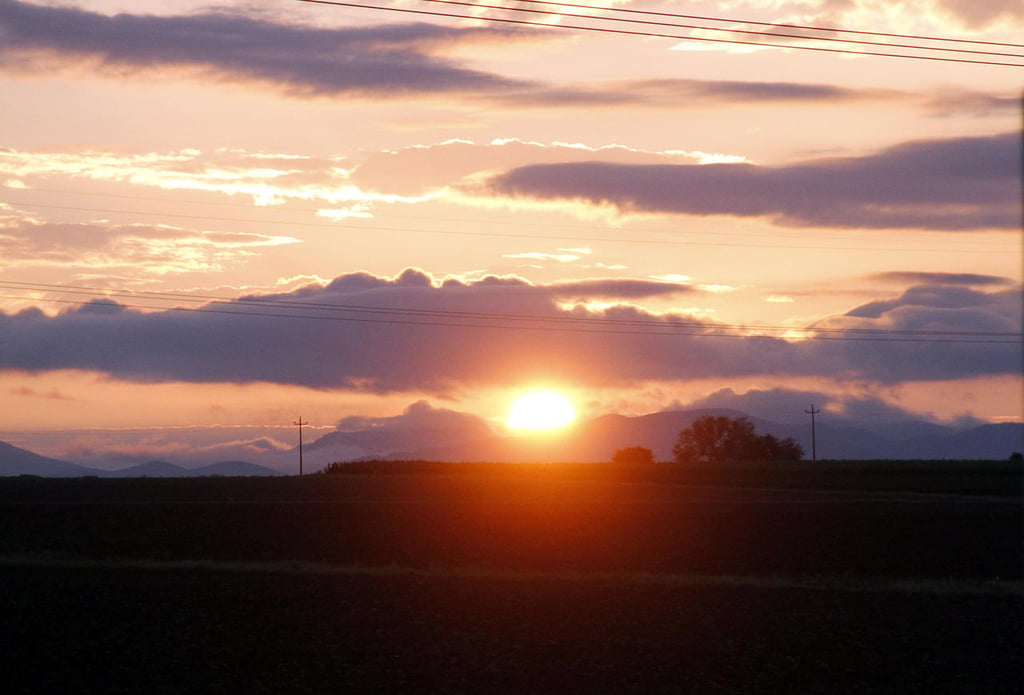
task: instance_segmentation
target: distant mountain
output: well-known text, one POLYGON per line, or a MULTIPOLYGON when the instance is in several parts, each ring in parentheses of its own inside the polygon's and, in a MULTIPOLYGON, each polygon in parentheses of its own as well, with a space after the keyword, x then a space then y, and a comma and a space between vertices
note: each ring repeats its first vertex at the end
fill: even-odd
POLYGON ((156 460, 114 471, 109 471, 103 474, 106 477, 124 478, 129 477, 157 477, 166 478, 220 476, 232 477, 253 476, 272 476, 281 475, 278 471, 262 466, 243 461, 228 461, 220 462, 195 468, 188 468, 169 462, 156 460))
POLYGON ((155 460, 117 470, 106 470, 86 467, 63 460, 46 457, 4 442, 0 442, 0 477, 27 475, 46 477, 75 477, 94 476, 111 478, 152 477, 168 478, 176 477, 217 476, 233 477, 248 476, 274 476, 282 474, 271 468, 243 461, 225 461, 194 468, 187 468, 170 462, 155 460))
POLYGON ((4 442, 0 442, 0 476, 36 475, 46 477, 79 477, 100 474, 98 470, 84 467, 67 461, 46 457, 4 442))
POLYGON ((1013 452, 1024 452, 1024 426, 1020 423, 1001 423, 983 425, 966 430, 933 437, 918 437, 900 443, 896 450, 903 450, 903 458, 998 459, 1005 459, 1013 452), (918 454, 911 457, 911 453, 918 454))
MULTIPOLYGON (((608 462, 617 449, 632 446, 650 447, 658 461, 671 460, 673 446, 680 432, 703 415, 745 416, 741 411, 722 409, 697 409, 659 412, 640 416, 607 415, 581 422, 565 430, 549 434, 501 437, 471 416, 455 417, 448 413, 426 412, 436 429, 419 422, 413 427, 399 419, 369 422, 365 429, 356 429, 357 422, 345 423, 353 429, 334 432, 307 444, 307 453, 314 453, 309 471, 331 462, 364 459, 519 462, 530 461, 571 462, 608 462)), ((976 459, 1005 460, 1014 452, 1024 452, 1024 423, 987 424, 964 429, 925 421, 893 421, 867 427, 854 421, 826 415, 818 418, 816 432, 818 459, 976 459)), ((244 461, 225 461, 192 469, 165 461, 152 461, 115 471, 95 469, 39 455, 0 441, 0 476, 36 475, 50 477, 78 477, 94 475, 105 477, 263 476, 282 475, 278 470, 244 461)), ((751 417, 757 431, 783 438, 791 437, 804 447, 806 459, 812 456, 810 424, 787 424, 751 417)))
MULTIPOLYGON (((702 415, 744 417, 744 412, 723 409, 697 409, 693 410, 667 411, 634 417, 607 415, 579 423, 569 429, 552 434, 507 437, 479 436, 458 442, 431 443, 428 437, 421 438, 419 447, 385 449, 389 440, 386 428, 376 429, 374 436, 379 445, 376 451, 358 458, 415 459, 450 461, 540 461, 593 462, 608 461, 617 449, 629 446, 644 446, 654 451, 656 460, 670 460, 679 433, 702 415)), ((830 423, 819 418, 816 429, 818 459, 1006 459, 1013 451, 1024 451, 1024 423, 989 424, 963 430, 924 421, 885 424, 881 429, 887 435, 842 421, 830 423)), ((805 458, 812 458, 811 425, 782 424, 758 418, 749 418, 758 431, 782 438, 791 437, 805 448, 805 458)), ((399 437, 393 444, 408 442, 399 437)))

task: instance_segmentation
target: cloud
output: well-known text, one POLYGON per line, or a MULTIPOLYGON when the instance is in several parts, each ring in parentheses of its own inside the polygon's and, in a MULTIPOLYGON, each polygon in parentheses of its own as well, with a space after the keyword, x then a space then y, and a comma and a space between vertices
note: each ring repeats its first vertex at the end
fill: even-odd
POLYGON ((1022 106, 1021 95, 988 93, 970 90, 955 90, 947 89, 938 91, 924 98, 924 108, 928 114, 938 117, 945 117, 961 115, 979 116, 1006 115, 1018 113, 1022 106))
POLYGON ((524 166, 496 175, 469 193, 518 199, 582 202, 593 206, 613 208, 623 215, 644 213, 764 217, 779 225, 885 229, 902 228, 960 231, 983 229, 1019 229, 1021 217, 1020 182, 1020 133, 904 143, 871 155, 806 161, 778 167, 739 164, 693 165, 663 164, 629 165, 599 161, 524 166))
POLYGON ((41 6, 10 0, 0 0, 0 30, 5 38, 0 49, 0 69, 37 72, 90 67, 102 73, 142 77, 159 70, 183 71, 233 82, 264 83, 289 94, 302 97, 353 95, 394 96, 500 91, 524 88, 530 84, 462 67, 435 54, 462 42, 508 40, 529 35, 513 27, 450 28, 426 23, 337 28, 325 28, 273 22, 240 14, 212 12, 183 16, 121 14, 109 16, 80 9, 41 6))
POLYGON ((740 410, 754 417, 782 422, 807 421, 806 411, 812 404, 817 408, 827 411, 833 419, 848 410, 856 413, 859 419, 869 418, 903 420, 919 418, 920 414, 907 411, 883 402, 875 397, 783 388, 767 389, 753 389, 743 393, 737 393, 731 388, 724 388, 686 404, 686 408, 716 408, 740 410))
POLYGON ((28 188, 60 178, 66 178, 154 187, 170 191, 197 191, 250 197, 257 206, 273 205, 293 201, 320 201, 334 205, 344 204, 358 210, 373 202, 394 202, 397 197, 376 195, 362 191, 349 181, 345 159, 328 157, 318 158, 277 153, 251 152, 235 149, 219 149, 207 152, 189 148, 175 151, 126 153, 93 150, 30 152, 11 150, 0 151, 0 173, 26 180, 28 188))
POLYGON ((544 287, 552 296, 562 299, 584 301, 588 299, 605 299, 628 300, 646 299, 656 297, 667 297, 696 292, 695 288, 690 285, 663 281, 613 278, 611 279, 589 279, 557 282, 544 287))
POLYGON ((387 99, 465 95, 513 108, 581 108, 631 106, 693 108, 725 103, 824 103, 903 98, 899 93, 788 83, 669 79, 607 82, 585 85, 550 85, 467 68, 444 53, 470 43, 519 41, 568 40, 571 34, 541 32, 489 22, 477 27, 449 27, 426 23, 414 23, 335 28, 279 22, 249 14, 224 10, 177 16, 122 14, 111 16, 75 8, 42 6, 11 0, 0 0, 0 28, 5 40, 0 46, 0 70, 16 73, 51 74, 56 71, 91 70, 92 74, 145 78, 157 72, 191 78, 268 86, 294 98, 358 96, 387 99))
POLYGON ((470 431, 482 436, 489 434, 489 430, 483 420, 477 416, 448 409, 434 407, 424 399, 408 405, 399 416, 374 417, 350 416, 339 421, 336 428, 337 432, 349 432, 383 428, 416 432, 439 431, 470 431))
POLYGON ((137 310, 100 298, 52 317, 31 309, 0 316, 0 368, 37 372, 62 369, 94 370, 123 380, 237 383, 266 382, 382 393, 417 390, 443 395, 465 387, 506 386, 554 378, 583 386, 626 386, 643 382, 750 376, 820 376, 888 383, 965 378, 983 375, 1020 375, 1020 343, 999 344, 963 342, 926 342, 928 334, 910 335, 916 342, 881 340, 873 333, 827 333, 834 330, 969 331, 1021 334, 1020 287, 989 292, 959 287, 923 285, 898 297, 872 302, 814 325, 828 340, 786 340, 776 337, 740 337, 736 329, 683 313, 653 314, 633 305, 615 304, 603 308, 563 307, 560 297, 593 294, 627 298, 675 289, 629 280, 534 286, 518 278, 487 277, 474 281, 438 280, 411 268, 393 279, 358 272, 286 293, 255 295, 193 309, 137 310))
MULTIPOLYGON (((1016 0, 890 0, 882 4, 871 0, 820 0, 814 4, 799 0, 783 0, 774 4, 777 14, 774 21, 817 26, 871 26, 882 31, 898 31, 901 24, 923 25, 929 28, 917 32, 942 36, 950 34, 950 21, 977 35, 977 30, 1006 28, 1010 30, 1024 25, 1024 7, 1016 0)), ((752 3, 758 0, 745 0, 752 3)))
POLYGON ((65 395, 55 388, 51 388, 47 393, 25 386, 9 390, 10 394, 15 396, 35 398, 63 401, 78 401, 79 399, 65 395))
POLYGON ((871 334, 865 334, 862 341, 837 342, 829 352, 840 363, 856 362, 877 381, 891 383, 903 380, 925 380, 931 375, 961 372, 985 365, 976 375, 987 373, 1019 374, 1023 354, 1021 286, 989 292, 953 285, 923 285, 909 288, 899 297, 865 303, 844 314, 818 322, 814 326, 825 329, 856 330, 896 330, 921 340, 934 339, 951 341, 928 344, 911 341, 889 345, 872 340, 871 334), (959 342, 955 335, 943 336, 944 332, 971 332, 980 340, 1010 340, 1004 344, 959 342))
POLYGON ((983 2, 978 2, 974 0, 935 0, 935 5, 943 11, 957 18, 968 28, 979 29, 995 24, 1001 21, 1010 21, 1018 25, 1024 25, 1024 6, 1017 0, 987 0, 983 2))
POLYGON ((86 466, 115 470, 128 466, 155 460, 161 460, 189 467, 232 460, 256 459, 262 464, 279 465, 282 460, 281 454, 292 451, 293 446, 270 437, 259 437, 204 443, 202 434, 174 429, 161 430, 99 430, 92 432, 72 433, 70 439, 59 446, 59 456, 86 466))
POLYGON ((551 261, 561 263, 570 263, 578 260, 582 257, 578 254, 568 253, 525 252, 520 253, 511 253, 502 255, 505 258, 522 260, 545 261, 551 261))
POLYGON ((1014 284, 1013 279, 997 276, 967 273, 921 272, 907 271, 894 271, 872 274, 868 279, 889 283, 905 285, 959 285, 972 287, 1005 286, 1014 284))
POLYGON ((641 150, 618 145, 592 147, 577 143, 541 143, 506 139, 483 143, 460 140, 373 153, 360 159, 328 156, 317 157, 223 148, 206 151, 191 148, 158 152, 117 152, 98 150, 49 150, 40 152, 0 149, 0 177, 18 182, 17 189, 48 188, 56 180, 81 180, 153 187, 169 191, 191 191, 249 197, 258 207, 303 202, 332 206, 330 210, 319 210, 325 216, 366 215, 376 203, 420 202, 449 194, 456 185, 491 173, 535 163, 585 162, 598 157, 607 161, 632 164, 655 163, 746 161, 736 154, 673 150, 662 152, 641 150))
POLYGON ((0 215, 0 253, 7 268, 41 268, 46 267, 114 271, 120 269, 131 274, 162 275, 203 271, 220 271, 241 261, 243 256, 261 248, 297 243, 297 239, 286 236, 270 236, 254 233, 193 230, 165 225, 86 223, 44 223, 14 216, 0 215))
MULTIPOLYGON (((741 411, 753 417, 780 423, 807 423, 809 418, 807 411, 812 406, 823 413, 818 420, 831 426, 863 427, 881 434, 901 434, 905 437, 926 432, 927 428, 922 422, 940 423, 935 418, 905 409, 870 394, 842 394, 785 388, 753 389, 739 394, 731 388, 724 388, 698 399, 675 406, 690 409, 728 409, 741 411)), ((976 426, 984 423, 967 415, 956 419, 959 426, 976 426)))
POLYGON ((513 139, 501 139, 487 143, 459 140, 376 153, 353 165, 350 177, 351 182, 367 190, 384 191, 400 195, 422 195, 432 191, 450 187, 486 174, 511 169, 529 164, 584 162, 596 159, 625 164, 647 164, 703 161, 709 157, 732 157, 744 160, 738 156, 678 150, 663 152, 643 150, 619 145, 593 147, 578 143, 554 142, 550 143, 530 142, 513 139))
POLYGON ((826 104, 871 100, 901 100, 907 97, 901 92, 885 90, 852 89, 828 84, 719 80, 657 79, 615 83, 616 88, 628 94, 642 95, 645 99, 655 102, 662 101, 672 105, 684 103, 692 106, 771 103, 826 104))
POLYGON ((538 85, 526 91, 495 93, 489 97, 492 101, 511 107, 554 107, 573 108, 626 106, 660 108, 697 109, 732 104, 752 105, 775 104, 825 105, 869 101, 907 101, 908 94, 894 90, 853 89, 824 84, 714 80, 674 79, 647 79, 602 82, 584 85, 557 87, 538 85))

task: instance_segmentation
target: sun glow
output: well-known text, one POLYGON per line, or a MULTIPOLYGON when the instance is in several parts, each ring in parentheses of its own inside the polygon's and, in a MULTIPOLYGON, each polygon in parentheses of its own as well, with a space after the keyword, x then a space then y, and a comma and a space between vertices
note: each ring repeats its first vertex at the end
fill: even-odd
POLYGON ((552 391, 540 390, 526 393, 515 400, 510 409, 506 422, 507 427, 516 430, 531 430, 535 431, 550 430, 566 426, 576 419, 575 407, 565 397, 552 391))

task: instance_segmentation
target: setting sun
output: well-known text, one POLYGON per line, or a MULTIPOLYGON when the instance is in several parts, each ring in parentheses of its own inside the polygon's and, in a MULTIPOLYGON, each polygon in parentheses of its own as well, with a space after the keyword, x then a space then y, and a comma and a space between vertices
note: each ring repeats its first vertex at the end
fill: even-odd
POLYGON ((576 414, 574 407, 563 395, 550 391, 532 391, 519 397, 512 405, 506 423, 510 429, 529 430, 549 430, 565 426, 575 420, 576 414))

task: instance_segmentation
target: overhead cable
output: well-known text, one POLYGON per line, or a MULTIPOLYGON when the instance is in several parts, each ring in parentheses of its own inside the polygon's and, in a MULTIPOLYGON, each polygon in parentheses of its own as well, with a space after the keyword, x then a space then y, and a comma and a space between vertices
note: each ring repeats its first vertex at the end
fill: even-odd
MULTIPOLYGON (((740 243, 725 241, 702 241, 674 239, 654 239, 634 237, 618 237, 586 236, 563 234, 527 234, 444 229, 432 229, 337 222, 308 222, 292 220, 270 219, 255 220, 250 218, 204 215, 175 212, 160 212, 34 203, 11 201, 26 207, 82 212, 108 213, 219 222, 238 222, 345 230, 350 230, 489 238, 549 240, 575 242, 680 246, 753 248, 839 251, 878 251, 915 253, 971 253, 992 254, 993 248, 963 247, 921 247, 837 246, 833 245, 740 243)), ((512 222, 504 224, 515 224, 527 227, 546 226, 561 226, 512 222)), ((674 233, 667 230, 653 230, 657 232, 674 233)), ((443 219, 431 216, 430 220, 437 221, 443 219)), ((115 196, 123 198, 133 198, 133 196, 115 196)), ((198 204, 210 204, 204 201, 198 204)))
POLYGON ((851 34, 927 41, 1024 48, 1024 44, 999 42, 970 39, 896 33, 849 29, 836 27, 761 21, 747 19, 694 15, 646 10, 602 6, 563 2, 554 2, 550 0, 513 0, 513 1, 527 4, 550 5, 633 15, 642 15, 715 22, 750 25, 823 32, 851 34))
MULTIPOLYGON (((743 29, 714 27, 674 22, 667 22, 573 13, 496 5, 466 0, 420 0, 424 2, 524 13, 622 23, 708 31, 780 38, 842 43, 847 44, 945 52, 984 55, 1002 57, 1024 58, 1024 54, 961 48, 948 48, 844 38, 743 29)), ((591 7, 548 2, 538 3, 534 3, 561 7, 591 7)), ((530 0, 513 0, 519 2, 525 2, 530 0)))
MULTIPOLYGON (((955 57, 874 51, 863 51, 821 46, 813 46, 796 43, 778 43, 700 36, 689 34, 674 34, 587 25, 557 24, 525 20, 400 7, 376 5, 335 0, 296 0, 306 3, 430 16, 556 29, 597 32, 601 33, 740 45, 756 47, 784 48, 838 54, 857 55, 1007 67, 1024 67, 1023 63, 988 60, 977 60, 955 57)), ((494 6, 498 9, 515 12, 530 12, 551 15, 551 12, 494 6)), ((468 5, 481 7, 475 3, 466 3, 459 0, 428 0, 426 1, 468 5)), ((701 26, 701 30, 728 32, 734 31, 713 27, 701 26)), ((932 49, 918 47, 914 50, 929 50, 943 52, 952 52, 956 49, 932 49)), ((606 18, 586 15, 587 19, 605 22, 606 18)), ((896 48, 896 44, 878 44, 896 48)), ((811 37, 801 36, 798 38, 806 40, 811 37)))
MULTIPOLYGON (((414 325, 611 334, 747 338, 795 338, 817 340, 856 340, 861 341, 1020 344, 1024 338, 1022 333, 987 331, 883 329, 852 327, 805 327, 710 323, 671 317, 667 319, 622 319, 586 316, 545 316, 533 314, 483 312, 298 301, 276 298, 247 297, 235 298, 210 295, 125 290, 41 283, 0 281, 0 288, 23 292, 47 292, 91 296, 92 300, 76 300, 49 298, 38 300, 84 306, 100 299, 128 297, 138 301, 183 302, 198 306, 171 306, 116 303, 118 308, 183 311, 259 317, 414 325)), ((26 300, 26 296, 4 296, 8 299, 26 300)))

